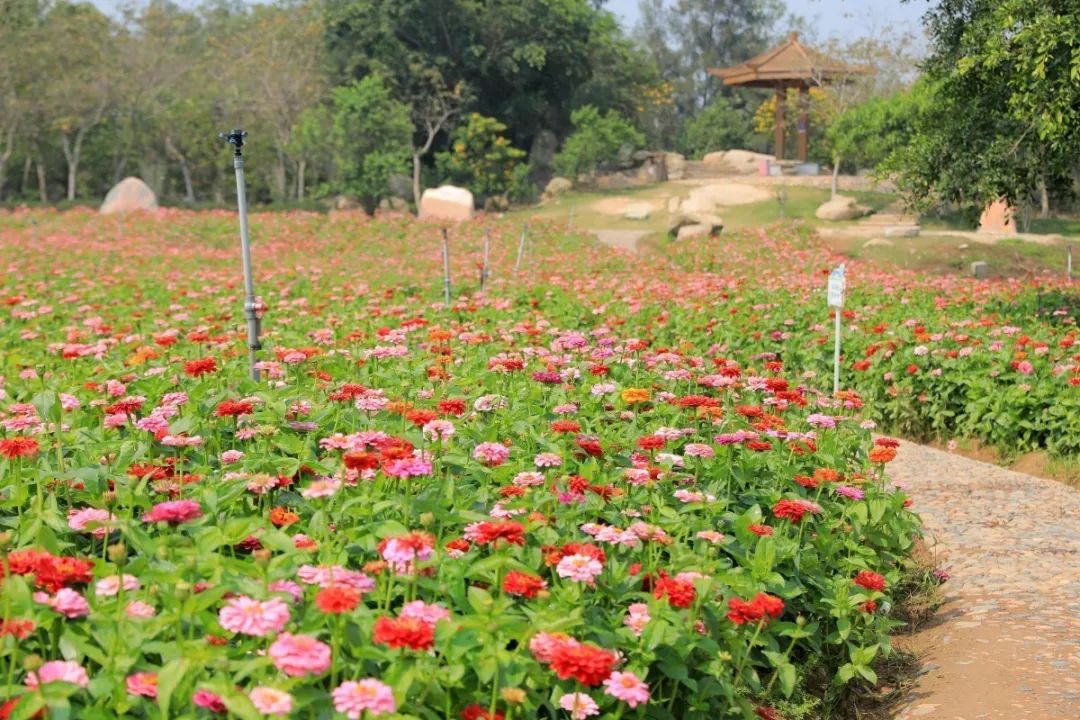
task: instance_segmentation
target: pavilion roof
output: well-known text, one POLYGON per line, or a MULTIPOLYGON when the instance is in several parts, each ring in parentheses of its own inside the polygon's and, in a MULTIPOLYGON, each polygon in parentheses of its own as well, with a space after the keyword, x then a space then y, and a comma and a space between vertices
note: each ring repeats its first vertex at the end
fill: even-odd
POLYGON ((721 78, 728 86, 766 87, 812 85, 826 84, 843 80, 853 74, 867 73, 867 68, 848 64, 828 57, 821 53, 800 43, 796 32, 792 32, 785 43, 758 55, 742 63, 726 68, 708 68, 709 74, 721 78))

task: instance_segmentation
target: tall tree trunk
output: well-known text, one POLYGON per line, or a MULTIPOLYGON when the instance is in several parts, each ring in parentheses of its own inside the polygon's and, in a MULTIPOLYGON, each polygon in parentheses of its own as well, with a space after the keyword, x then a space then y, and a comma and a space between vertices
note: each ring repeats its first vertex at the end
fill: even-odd
POLYGON ((838 192, 838 181, 841 158, 837 153, 833 159, 833 170, 831 184, 831 199, 835 199, 838 192))
POLYGON ((25 156, 20 191, 20 195, 25 198, 28 195, 30 174, 33 163, 33 159, 31 155, 25 156))
POLYGON ((75 135, 74 141, 66 134, 62 134, 62 148, 67 164, 67 200, 75 201, 77 193, 77 175, 80 159, 82 142, 85 135, 85 130, 80 128, 75 135))
POLYGON ((5 180, 5 171, 8 154, 0 154, 0 200, 3 200, 4 195, 3 191, 5 180))
POLYGON ((1047 183, 1045 168, 1041 173, 1039 181, 1040 205, 1040 218, 1048 218, 1050 213, 1050 204, 1047 183))
POLYGON ((13 152, 14 136, 16 125, 13 123, 7 130, 6 136, 3 144, 4 149, 0 156, 0 199, 3 199, 3 190, 6 177, 5 173, 7 162, 10 158, 13 152))
POLYGON ((421 173, 421 154, 415 150, 413 153, 413 172, 412 179, 414 203, 418 212, 420 207, 421 193, 420 179, 421 173))
POLYGON ((48 190, 46 173, 46 169, 40 156, 35 161, 37 178, 40 201, 43 203, 49 203, 48 190))
POLYGON ((284 201, 288 199, 287 163, 285 155, 282 151, 278 150, 277 155, 277 159, 273 168, 272 172, 273 182, 272 193, 274 201, 284 201))
POLYGON ((166 150, 176 158, 181 170, 182 175, 185 188, 185 198, 184 202, 188 204, 194 204, 195 200, 191 171, 189 163, 186 158, 179 150, 172 141, 170 136, 166 136, 165 139, 166 150))
POLYGON ((303 201, 305 193, 305 177, 306 161, 302 159, 297 162, 297 175, 296 196, 298 201, 303 201))

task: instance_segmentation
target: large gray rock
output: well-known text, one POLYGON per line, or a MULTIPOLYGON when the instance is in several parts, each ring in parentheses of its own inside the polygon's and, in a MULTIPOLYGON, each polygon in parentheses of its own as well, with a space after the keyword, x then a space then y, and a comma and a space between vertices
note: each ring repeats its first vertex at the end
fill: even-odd
POLYGON ((815 216, 819 219, 830 221, 843 221, 856 219, 871 213, 870 209, 859 205, 853 197, 838 195, 822 205, 815 211, 815 216))
POLYGON ((693 224, 680 227, 676 236, 676 241, 683 241, 695 238, 700 238, 712 236, 712 230, 709 225, 703 224, 693 224))
POLYGON ((718 216, 710 213, 688 212, 684 210, 678 214, 671 217, 668 222, 667 231, 668 236, 683 239, 682 229, 691 226, 708 228, 705 234, 710 235, 719 234, 723 227, 723 220, 718 216))
POLYGON ((534 138, 529 150, 528 161, 530 179, 539 184, 543 183, 554 174, 554 157, 558 148, 558 139, 552 131, 544 129, 539 132, 534 138))
POLYGON ((705 155, 702 161, 705 165, 716 171, 744 175, 758 175, 762 161, 776 161, 774 156, 743 150, 734 149, 726 151, 713 152, 705 155))
POLYGON ((652 206, 647 203, 633 203, 626 206, 623 213, 623 218, 630 220, 644 220, 648 219, 652 210, 652 206))
POLYGON ((684 179, 686 171, 686 159, 682 154, 671 152, 667 152, 664 156, 664 161, 668 180, 679 180, 684 179))
POLYGON ((472 193, 467 189, 449 185, 444 185, 437 188, 425 190, 422 194, 418 217, 422 220, 456 222, 468 220, 473 217, 474 209, 474 199, 472 193))
POLYGON ((150 187, 140 179, 135 177, 127 177, 110 189, 101 205, 100 212, 104 214, 124 213, 134 211, 155 211, 158 207, 156 196, 150 187))
POLYGON ((544 195, 551 198, 556 197, 572 189, 573 185, 572 181, 563 177, 555 176, 547 184, 544 191, 544 195))

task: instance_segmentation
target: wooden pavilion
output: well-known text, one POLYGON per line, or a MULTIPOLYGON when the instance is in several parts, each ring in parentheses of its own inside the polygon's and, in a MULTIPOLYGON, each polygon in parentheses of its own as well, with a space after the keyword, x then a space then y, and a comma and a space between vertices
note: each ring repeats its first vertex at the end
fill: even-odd
POLYGON ((807 161, 809 138, 808 94, 811 87, 846 82, 854 75, 867 72, 866 68, 850 65, 828 57, 800 43, 796 32, 792 32, 785 43, 732 67, 708 69, 709 74, 721 78, 725 85, 776 89, 776 104, 775 155, 778 160, 784 160, 786 135, 785 122, 786 97, 788 89, 799 89, 798 141, 798 160, 803 162, 807 161))

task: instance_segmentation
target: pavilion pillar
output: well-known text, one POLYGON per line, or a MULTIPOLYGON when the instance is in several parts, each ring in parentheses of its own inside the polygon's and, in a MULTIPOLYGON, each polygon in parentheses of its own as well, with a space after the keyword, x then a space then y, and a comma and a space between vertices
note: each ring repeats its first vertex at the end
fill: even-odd
POLYGON ((785 152, 786 126, 786 121, 785 117, 787 88, 780 84, 776 90, 775 127, 775 146, 774 153, 777 160, 783 160, 785 152))
POLYGON ((808 87, 802 85, 799 90, 799 112, 797 120, 798 140, 798 160, 803 163, 807 162, 808 156, 809 130, 809 98, 808 87))

